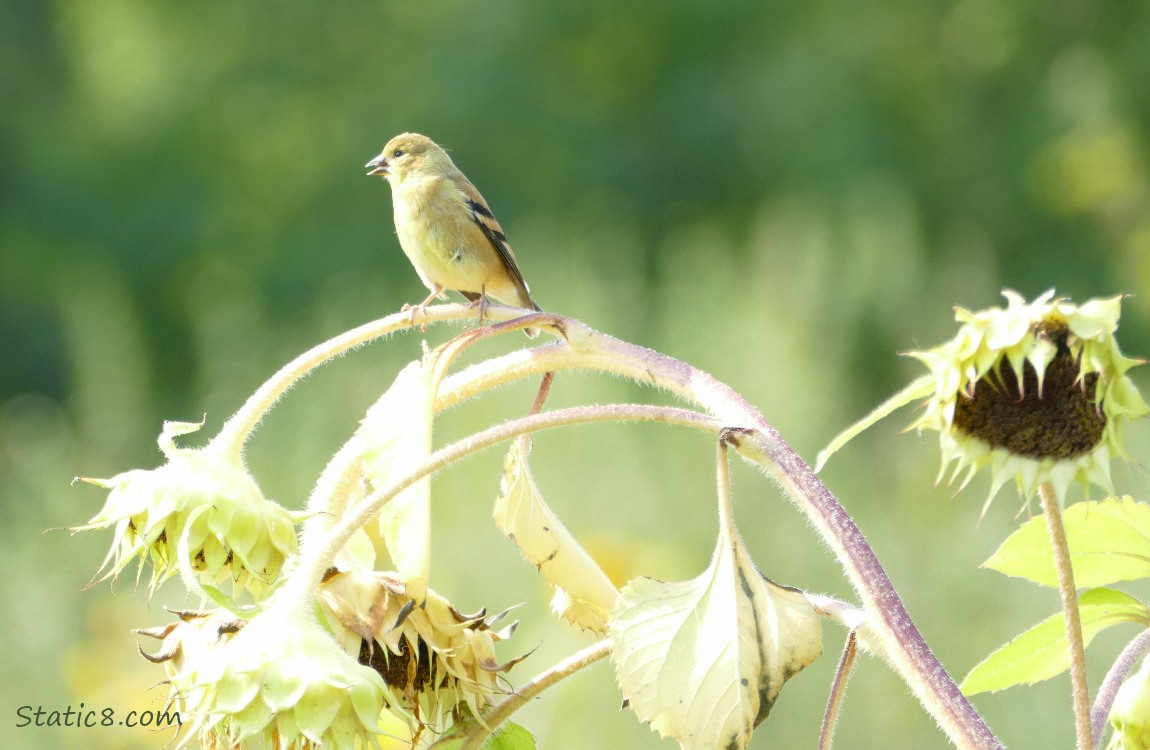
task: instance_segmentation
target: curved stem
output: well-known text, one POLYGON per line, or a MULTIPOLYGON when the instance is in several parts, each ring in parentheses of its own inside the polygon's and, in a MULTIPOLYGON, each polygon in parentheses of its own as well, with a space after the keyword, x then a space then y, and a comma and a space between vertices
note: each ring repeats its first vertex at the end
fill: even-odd
POLYGON ((660 387, 707 409, 726 427, 750 427, 754 432, 732 443, 740 454, 782 485, 789 499, 803 512, 835 554, 870 616, 868 627, 873 650, 883 655, 955 745, 962 748, 997 749, 1003 747, 935 656, 913 622, 887 574, 854 521, 801 458, 783 440, 762 415, 731 388, 689 365, 651 350, 615 339, 565 317, 547 316, 567 340, 513 353, 476 364, 444 380, 437 397, 437 407, 463 401, 490 387, 542 372, 571 369, 596 369, 660 387))
POLYGON ((883 655, 955 745, 961 748, 998 749, 1003 747, 937 659, 914 624, 882 566, 857 525, 807 465, 781 438, 771 424, 752 406, 728 386, 689 365, 649 349, 621 341, 568 318, 549 316, 550 322, 564 334, 566 340, 524 351, 518 351, 480 363, 443 380, 437 399, 437 407, 465 400, 488 388, 541 372, 571 369, 596 369, 657 386, 707 409, 726 427, 750 427, 754 432, 733 444, 741 455, 777 481, 834 552, 870 616, 867 631, 874 642, 871 649, 883 655))
POLYGON ((1143 631, 1128 643, 1111 667, 1098 691, 1091 713, 1091 723, 1094 739, 1095 750, 1101 746, 1101 739, 1105 731, 1118 690, 1138 663, 1150 650, 1150 628, 1143 631))
MULTIPOLYGON (((1003 747, 939 662, 916 627, 878 559, 853 520, 802 459, 785 442, 761 414, 728 386, 689 365, 651 350, 599 333, 572 319, 544 313, 518 318, 517 325, 550 325, 566 340, 514 352, 474 365, 442 381, 435 405, 437 411, 498 385, 530 375, 569 369, 589 369, 616 374, 665 389, 708 410, 715 418, 707 429, 717 432, 720 427, 742 427, 752 430, 732 444, 742 456, 777 481, 835 554, 869 614, 868 630, 874 650, 882 654, 957 747, 989 750, 1003 747)), ((302 583, 317 584, 324 568, 314 569, 315 564, 327 558, 388 499, 413 482, 471 452, 526 432, 560 424, 554 412, 527 418, 493 428, 440 451, 415 468, 393 488, 358 506, 354 518, 340 520, 309 562, 301 564, 302 583)), ((463 316, 459 305, 429 307, 428 317, 434 321, 463 316)), ((522 310, 489 308, 488 317, 521 317, 522 310)), ((700 415, 693 415, 690 422, 699 425, 700 415)))
MULTIPOLYGON (((866 612, 849 603, 826 595, 811 593, 807 593, 806 597, 811 603, 817 614, 835 621, 851 632, 855 633, 861 647, 868 650, 873 650, 868 642, 866 635, 869 625, 870 618, 866 612)), ((883 658, 890 658, 880 653, 883 658)))
POLYGON ((1070 672, 1078 750, 1093 750, 1093 745, 1088 686, 1080 614, 1069 549, 1058 498, 1052 484, 1046 481, 1039 486, 1039 492, 1052 548, 1068 641, 1070 672))
POLYGON ((723 425, 704 414, 674 407, 661 407, 639 404, 618 404, 584 407, 572 407, 524 417, 491 427, 440 449, 408 470, 387 486, 373 493, 332 526, 325 536, 315 544, 306 544, 301 547, 299 567, 290 583, 303 596, 313 595, 323 575, 347 540, 377 514, 384 505, 401 492, 418 481, 467 456, 515 437, 546 429, 578 424, 630 421, 655 422, 694 427, 718 434, 723 425))
POLYGON ((512 714, 531 700, 563 679, 579 671, 609 654, 612 647, 612 641, 607 638, 599 641, 563 660, 531 680, 498 705, 484 715, 482 721, 475 734, 469 737, 459 750, 478 750, 497 727, 509 718, 512 714))
MULTIPOLYGON (((225 424, 219 434, 210 442, 215 449, 240 455, 247 440, 271 407, 296 383, 312 371, 351 350, 397 331, 416 327, 409 312, 404 311, 367 323, 317 345, 285 365, 258 389, 225 424)), ((514 320, 510 325, 484 327, 471 332, 476 340, 491 335, 527 327, 526 323, 520 324, 519 317, 529 317, 537 327, 539 315, 524 316, 521 309, 489 304, 485 311, 485 318, 489 320, 514 320)), ((478 310, 469 305, 447 304, 428 307, 420 322, 440 322, 478 317, 478 310)))

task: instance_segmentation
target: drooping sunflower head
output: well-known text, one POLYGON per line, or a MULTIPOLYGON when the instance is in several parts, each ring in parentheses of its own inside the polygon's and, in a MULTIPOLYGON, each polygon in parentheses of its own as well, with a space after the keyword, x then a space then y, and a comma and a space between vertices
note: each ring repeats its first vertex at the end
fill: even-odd
POLYGON ((489 617, 485 609, 473 615, 462 614, 446 599, 429 588, 421 603, 406 596, 404 584, 396 574, 350 569, 343 572, 333 568, 323 583, 319 603, 324 620, 346 652, 378 673, 390 691, 389 709, 408 721, 415 738, 429 731, 438 735, 460 721, 479 717, 501 691, 498 680, 527 655, 501 662, 496 657, 496 643, 509 639, 517 626, 513 621, 498 630, 494 626, 505 619, 507 611, 489 617))
POLYGON ((1112 491, 1108 465, 1112 456, 1125 456, 1121 433, 1124 421, 1146 415, 1148 408, 1126 372, 1141 361, 1122 356, 1115 339, 1122 297, 1091 301, 1080 306, 1055 297, 1052 289, 1029 304, 1014 291, 1006 290, 1007 307, 972 312, 959 308, 955 318, 962 324, 955 338, 937 347, 911 353, 931 370, 838 438, 820 456, 819 465, 852 436, 900 406, 924 398, 922 413, 911 427, 939 431, 942 459, 941 480, 953 464, 951 483, 965 472, 960 489, 982 468, 989 465, 993 479, 988 504, 1006 482, 1013 479, 1022 497, 1030 499, 1042 483, 1051 482, 1060 498, 1074 481, 1112 491))
POLYGON ((298 547, 295 524, 298 516, 265 497, 238 457, 208 448, 191 449, 177 447, 175 437, 199 430, 201 423, 165 422, 158 443, 168 462, 155 469, 125 471, 109 479, 86 479, 82 480, 111 490, 102 510, 85 525, 72 528, 74 532, 114 527, 116 533, 104 564, 104 578, 117 577, 135 558, 152 568, 148 591, 153 592, 167 579, 176 575, 185 563, 211 586, 230 578, 236 592, 247 590, 257 600, 266 594, 298 547))

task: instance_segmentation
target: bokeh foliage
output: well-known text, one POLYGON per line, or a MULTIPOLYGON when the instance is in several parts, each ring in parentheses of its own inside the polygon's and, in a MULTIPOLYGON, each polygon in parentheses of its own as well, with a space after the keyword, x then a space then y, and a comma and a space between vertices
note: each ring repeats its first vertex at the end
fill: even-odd
MULTIPOLYGON (((706 368, 744 393, 807 456, 916 371, 895 352, 940 341, 951 331, 949 307, 993 305, 1003 285, 1032 297, 1050 286, 1079 300, 1129 291, 1120 339, 1130 354, 1150 353, 1150 11, 1146 2, 924 2, 817 0, 806 3, 671 0, 312 2, 298 0, 190 3, 173 0, 7 0, 0 8, 0 541, 4 553, 4 674, 6 723, 19 705, 154 706, 159 673, 135 656, 127 628, 167 621, 161 602, 193 607, 173 589, 147 607, 125 579, 113 601, 104 586, 78 592, 101 560, 106 539, 41 530, 82 523, 100 506, 99 492, 67 481, 160 462, 153 441, 163 418, 221 421, 275 368, 314 342, 421 298, 423 290, 395 243, 387 188, 359 168, 393 133, 416 129, 445 144, 499 214, 541 305, 706 368)), ((892 429, 867 438, 825 473, 869 536, 945 664, 960 676, 1004 638, 1053 612, 1055 602, 975 569, 1013 524, 1007 502, 975 529, 978 500, 930 489, 938 457, 892 429)), ((537 473, 551 501, 617 574, 690 578, 704 567, 711 545, 711 447, 696 437, 637 426, 537 442, 537 473)), ((582 640, 546 620, 542 586, 487 520, 498 485, 498 456, 484 456, 436 482, 437 586, 466 609, 529 602, 520 638, 545 645, 516 675, 521 680, 582 640)), ((298 508, 324 462, 419 344, 411 335, 356 353, 303 383, 267 420, 248 455, 269 496, 298 508)), ((736 471, 736 503, 753 555, 776 581, 849 596, 826 553, 765 481, 736 471)), ((523 717, 547 747, 660 745, 625 713, 606 669, 594 668, 523 717)), ((864 660, 842 719, 844 747, 940 747, 943 740, 881 665, 864 660)), ((980 697, 978 702, 1008 745, 1045 746, 1070 737, 1066 685, 980 697)), ((812 746, 834 657, 826 658, 788 688, 752 746, 812 746)), ((159 747, 167 738, 137 732, 13 729, 7 747, 159 747)), ((528 386, 449 415, 441 440, 527 408, 528 386)), ((619 383, 573 376, 556 382, 555 404, 651 396, 619 383)), ((1120 489, 1147 497, 1144 470, 1115 467, 1120 489)), ((1146 461, 1146 430, 1130 438, 1136 459, 1146 461)))

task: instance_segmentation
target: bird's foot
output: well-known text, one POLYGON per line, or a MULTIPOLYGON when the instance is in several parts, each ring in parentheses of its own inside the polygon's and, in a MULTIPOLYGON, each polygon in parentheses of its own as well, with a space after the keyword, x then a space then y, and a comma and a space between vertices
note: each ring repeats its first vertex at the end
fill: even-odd
POLYGON ((481 327, 486 317, 486 313, 489 302, 485 292, 481 292, 480 296, 469 304, 469 308, 478 308, 479 313, 478 318, 478 322, 481 327))
POLYGON ((401 307, 401 312, 405 312, 410 311, 409 325, 414 326, 417 312, 423 319, 421 326, 421 332, 427 332, 429 324, 427 318, 427 306, 436 298, 442 294, 442 288, 436 288, 430 295, 417 305, 413 305, 406 303, 401 307))
POLYGON ((424 303, 413 305, 405 303, 401 308, 401 312, 409 312, 409 325, 414 327, 417 314, 423 318, 423 320, 420 326, 421 332, 426 332, 428 329, 428 322, 426 318, 427 314, 427 305, 424 303))

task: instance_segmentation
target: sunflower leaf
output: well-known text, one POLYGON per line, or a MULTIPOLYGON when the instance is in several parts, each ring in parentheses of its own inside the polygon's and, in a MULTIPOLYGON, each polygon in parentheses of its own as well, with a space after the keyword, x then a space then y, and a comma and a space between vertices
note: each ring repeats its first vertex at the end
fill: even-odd
MULTIPOLYGON (((1081 502, 1068 508, 1063 515, 1076 585, 1087 588, 1150 577, 1150 506, 1127 497, 1081 502)), ((1037 517, 1025 523, 1007 539, 983 566, 1011 576, 1023 578, 1044 586, 1057 587, 1057 577, 1049 538, 1043 517, 1037 517)))
POLYGON ((600 567, 563 525, 544 500, 527 464, 528 440, 516 440, 505 458, 502 492, 495 504, 494 515, 498 528, 515 542, 527 560, 536 566, 555 590, 551 608, 562 618, 585 629, 601 634, 606 632, 608 619, 618 597, 618 591, 600 567))
MULTIPOLYGON (((1020 684, 1033 684, 1061 674, 1068 669, 1068 648, 1063 614, 1058 613, 1018 636, 994 652, 972 670, 963 681, 961 688, 967 695, 990 691, 997 691, 1020 684)), ((1122 591, 1101 588, 1088 591, 1079 598, 1084 645, 1088 645, 1096 634, 1109 627, 1126 622, 1136 622, 1145 626, 1150 625, 1150 608, 1122 591)))
POLYGON ((685 750, 746 747, 754 728, 766 718, 784 682, 821 655, 821 623, 803 592, 771 583, 756 569, 729 516, 721 515, 720 535, 711 566, 693 581, 667 583, 646 578, 633 579, 624 589, 610 623, 616 678, 634 712, 662 735, 674 737, 685 750))
MULTIPOLYGON (((426 360, 411 362, 399 373, 391 386, 368 411, 357 434, 363 446, 361 453, 365 475, 371 488, 378 491, 388 487, 390 483, 431 454, 434 383, 433 370, 426 360)), ((426 594, 430 568, 430 483, 427 477, 404 489, 384 506, 378 516, 378 536, 382 537, 397 571, 408 587, 407 593, 414 601, 421 601, 426 594)))

